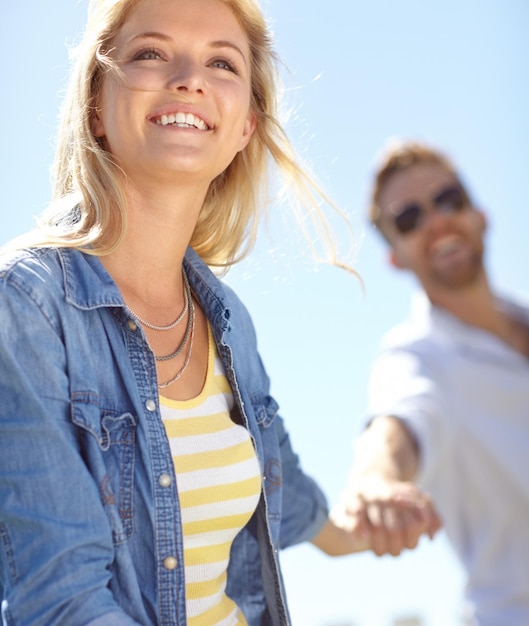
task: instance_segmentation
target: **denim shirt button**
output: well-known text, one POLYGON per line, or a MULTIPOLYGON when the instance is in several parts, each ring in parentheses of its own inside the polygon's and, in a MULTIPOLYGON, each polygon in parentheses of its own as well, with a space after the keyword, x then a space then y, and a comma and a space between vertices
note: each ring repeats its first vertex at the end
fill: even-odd
POLYGON ((168 474, 161 474, 159 478, 159 485, 162 487, 168 487, 171 485, 172 481, 171 476, 168 474))
POLYGON ((150 412, 152 412, 156 411, 156 404, 154 400, 150 399, 146 401, 145 405, 146 409, 150 412))
POLYGON ((135 321, 131 319, 129 319, 127 323, 129 329, 133 331, 136 331, 138 327, 135 321))
POLYGON ((165 569, 170 570, 174 570, 177 566, 177 560, 174 556, 169 556, 164 559, 163 565, 164 564, 165 569))

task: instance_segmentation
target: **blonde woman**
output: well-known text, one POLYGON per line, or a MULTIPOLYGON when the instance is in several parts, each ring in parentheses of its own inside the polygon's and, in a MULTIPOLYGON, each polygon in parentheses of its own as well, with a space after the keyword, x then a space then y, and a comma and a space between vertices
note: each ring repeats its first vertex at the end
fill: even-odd
POLYGON ((367 547, 352 531, 330 520, 324 495, 298 465, 258 354, 251 320, 238 298, 210 269, 228 267, 249 250, 267 193, 266 175, 270 157, 301 191, 312 217, 318 213, 308 178, 296 164, 276 114, 275 60, 263 16, 253 0, 96 0, 91 5, 85 35, 79 46, 63 113, 57 149, 55 199, 40 226, 4 251, 0 271, 0 440, 0 585, 4 626, 75 625, 289 625, 277 550, 308 539, 330 555, 353 552, 367 547))

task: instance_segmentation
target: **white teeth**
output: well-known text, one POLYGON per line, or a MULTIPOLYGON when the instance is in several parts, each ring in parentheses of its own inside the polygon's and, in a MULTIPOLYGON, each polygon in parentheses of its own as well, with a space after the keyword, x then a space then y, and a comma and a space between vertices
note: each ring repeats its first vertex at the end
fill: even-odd
POLYGON ((446 236, 438 240, 432 247, 435 254, 444 255, 450 254, 452 252, 457 250, 461 245, 461 241, 459 237, 453 235, 451 236, 446 236))
POLYGON ((157 119, 156 123, 163 126, 170 125, 174 125, 185 128, 196 128, 200 130, 207 130, 208 128, 205 122, 200 118, 190 113, 177 112, 176 114, 163 115, 157 119))

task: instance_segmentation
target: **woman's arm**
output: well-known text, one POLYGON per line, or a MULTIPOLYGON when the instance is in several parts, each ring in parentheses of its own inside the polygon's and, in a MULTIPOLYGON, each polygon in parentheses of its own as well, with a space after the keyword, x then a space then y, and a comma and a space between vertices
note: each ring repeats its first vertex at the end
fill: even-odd
POLYGON ((341 556, 368 550, 370 549, 369 537, 361 533, 361 529, 356 520, 356 518, 348 516, 336 510, 329 515, 329 518, 318 534, 312 539, 311 543, 330 556, 341 556))
MULTIPOLYGON (((38 626, 57 624, 86 624, 131 626, 136 623, 116 603, 108 586, 114 554, 112 535, 99 491, 83 459, 78 428, 72 424, 67 361, 58 317, 35 281, 20 282, 14 287, 4 276, 0 282, 0 438, 2 449, 0 456, 0 586, 3 592, 2 609, 5 625, 38 626)), ((46 275, 42 280, 53 281, 53 276, 46 275)))

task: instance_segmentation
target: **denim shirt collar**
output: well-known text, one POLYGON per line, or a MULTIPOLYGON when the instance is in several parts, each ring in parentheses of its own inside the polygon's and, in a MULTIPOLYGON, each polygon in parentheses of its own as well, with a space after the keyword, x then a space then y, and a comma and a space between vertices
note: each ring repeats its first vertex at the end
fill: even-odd
MULTIPOLYGON (((59 249, 58 252, 63 272, 66 301, 79 309, 86 310, 104 307, 126 307, 122 296, 116 284, 97 256, 85 253, 72 249, 59 249)), ((225 298, 218 281, 211 281, 211 271, 194 250, 188 247, 184 261, 184 267, 195 293, 212 324, 218 339, 229 328, 230 310, 225 303, 225 298)))
POLYGON ((86 310, 110 306, 124 306, 123 298, 117 286, 97 256, 85 253, 72 249, 58 249, 58 253, 63 272, 65 296, 67 302, 80 309, 86 310))

